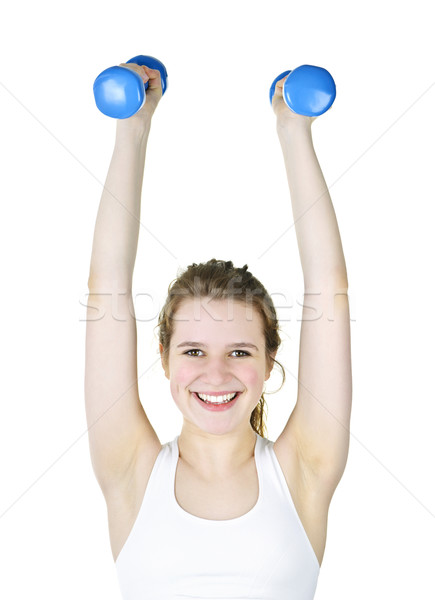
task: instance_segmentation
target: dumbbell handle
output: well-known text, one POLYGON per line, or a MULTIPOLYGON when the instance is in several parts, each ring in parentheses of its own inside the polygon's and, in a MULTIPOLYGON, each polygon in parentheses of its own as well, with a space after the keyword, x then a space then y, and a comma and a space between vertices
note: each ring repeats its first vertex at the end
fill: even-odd
MULTIPOLYGON (((145 92, 149 86, 148 82, 144 83, 139 74, 132 70, 125 67, 117 66, 113 66, 101 72, 95 80, 93 87, 94 96, 97 107, 104 114, 113 118, 124 119, 133 115, 141 109, 146 100, 146 96, 145 92)), ((167 88, 167 72, 165 67, 162 62, 152 56, 138 55, 127 61, 127 63, 132 63, 149 67, 160 71, 162 90, 162 96, 167 88)))
POLYGON ((336 88, 335 83, 330 73, 325 68, 309 65, 303 65, 293 70, 283 72, 274 80, 270 89, 269 95, 271 104, 275 92, 276 82, 288 75, 283 87, 283 99, 287 106, 295 113, 307 116, 319 116, 328 110, 334 102, 336 95, 336 88))

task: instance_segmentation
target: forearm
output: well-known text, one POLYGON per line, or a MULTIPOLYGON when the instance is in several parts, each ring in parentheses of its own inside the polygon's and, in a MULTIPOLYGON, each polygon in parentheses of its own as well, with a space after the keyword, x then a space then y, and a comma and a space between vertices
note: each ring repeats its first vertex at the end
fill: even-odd
POLYGON ((277 122, 277 132, 283 152, 292 205, 293 217, 306 289, 323 288, 331 284, 347 288, 347 272, 339 230, 334 209, 313 145, 311 127, 303 125, 291 127, 287 124, 281 125, 277 122))
POLYGON ((95 227, 88 284, 89 288, 114 285, 120 287, 131 289, 139 235, 141 198, 146 150, 151 124, 150 120, 140 128, 131 127, 126 121, 117 120, 115 145, 98 211, 95 227))

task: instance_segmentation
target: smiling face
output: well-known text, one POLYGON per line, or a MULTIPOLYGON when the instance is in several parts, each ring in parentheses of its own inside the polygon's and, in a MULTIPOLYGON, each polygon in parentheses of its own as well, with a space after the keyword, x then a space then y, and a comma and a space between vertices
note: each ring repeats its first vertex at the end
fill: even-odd
POLYGON ((244 304, 233 300, 211 300, 207 298, 197 299, 184 300, 174 316, 174 331, 171 341, 168 363, 162 362, 166 376, 170 381, 171 392, 175 402, 189 425, 212 434, 220 434, 239 429, 244 430, 250 426, 250 415, 258 403, 263 392, 264 381, 269 379, 271 368, 266 359, 262 319, 258 313, 244 304), (220 393, 242 392, 223 410, 210 410, 210 406, 201 401, 193 392, 213 394, 220 393))

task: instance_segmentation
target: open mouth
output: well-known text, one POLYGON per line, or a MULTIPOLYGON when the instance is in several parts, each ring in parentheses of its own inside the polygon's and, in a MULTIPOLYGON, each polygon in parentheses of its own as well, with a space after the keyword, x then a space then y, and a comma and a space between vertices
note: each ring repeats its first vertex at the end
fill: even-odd
POLYGON ((228 394, 224 396, 224 400, 222 400, 219 402, 213 402, 209 400, 206 399, 207 394, 198 394, 198 392, 193 392, 196 397, 200 400, 206 404, 215 404, 213 405, 227 404, 233 401, 240 392, 234 392, 234 394, 228 394))
POLYGON ((235 401, 242 392, 236 392, 232 394, 228 394, 224 396, 216 396, 216 398, 219 398, 219 401, 213 401, 209 398, 213 397, 206 394, 201 394, 196 392, 192 392, 195 397, 203 403, 207 405, 214 406, 220 406, 227 405, 235 401))

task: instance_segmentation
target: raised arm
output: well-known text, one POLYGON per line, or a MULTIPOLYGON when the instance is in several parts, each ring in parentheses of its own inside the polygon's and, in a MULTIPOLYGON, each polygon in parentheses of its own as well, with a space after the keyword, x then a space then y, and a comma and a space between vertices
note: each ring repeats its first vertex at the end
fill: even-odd
MULTIPOLYGON (((88 286, 94 285, 103 279, 106 285, 108 281, 118 280, 119 284, 131 290, 133 273, 137 250, 140 222, 141 197, 147 144, 154 112, 162 94, 159 70, 146 69, 146 72, 152 76, 146 96, 146 101, 142 109, 130 118, 116 120, 116 136, 115 145, 99 208, 95 229, 88 286)), ((148 77, 143 66, 121 64, 143 75, 144 81, 148 81, 148 77)))
POLYGON ((116 121, 116 134, 115 145, 96 220, 88 284, 89 292, 86 333, 85 383, 85 401, 91 458, 95 475, 103 491, 108 493, 130 477, 139 450, 146 444, 151 453, 160 443, 144 411, 139 398, 137 380, 137 336, 134 306, 132 298, 132 281, 139 234, 141 198, 146 151, 153 113, 162 94, 159 72, 130 64, 129 67, 143 75, 145 81, 150 77, 145 106, 131 118, 116 121))
POLYGON ((347 271, 336 217, 327 186, 314 150, 311 132, 313 118, 296 115, 282 101, 282 87, 285 78, 278 83, 272 105, 277 116, 277 132, 283 153, 290 193, 296 233, 304 279, 305 294, 301 326, 297 402, 281 436, 290 450, 295 448, 307 473, 311 473, 322 485, 318 487, 331 497, 343 473, 348 456, 352 390, 350 338, 350 325, 347 271))

